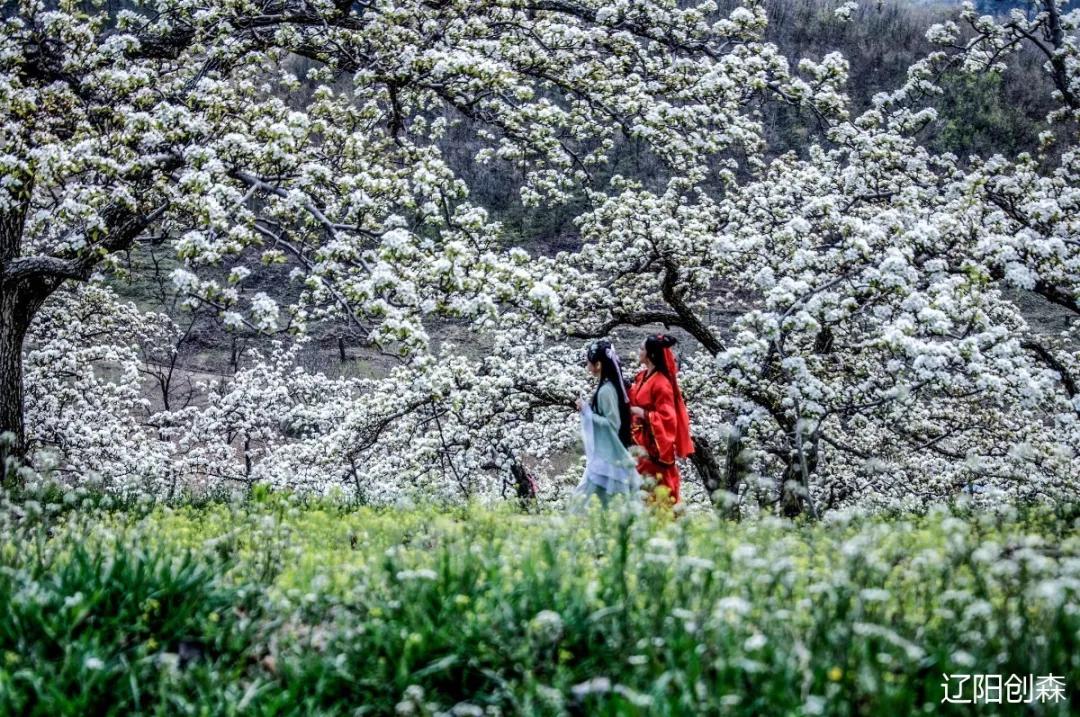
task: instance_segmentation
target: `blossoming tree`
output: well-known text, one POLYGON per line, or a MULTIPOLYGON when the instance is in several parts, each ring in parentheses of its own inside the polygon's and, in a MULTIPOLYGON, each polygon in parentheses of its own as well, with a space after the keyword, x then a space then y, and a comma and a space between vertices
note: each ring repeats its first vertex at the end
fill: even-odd
MULTIPOLYGON (((737 502, 748 494, 791 515, 856 498, 922 501, 991 487, 1026 496, 1076 491, 1076 352, 1050 347, 1028 326, 1008 286, 1030 290, 1073 312, 1077 312, 1074 151, 1066 147, 1059 166, 1046 176, 1038 169, 1045 158, 992 159, 964 168, 951 156, 934 156, 919 145, 915 136, 935 115, 924 102, 942 71, 981 72, 1023 41, 1035 42, 1047 55, 1047 68, 1063 109, 1050 117, 1075 138, 1074 63, 1077 12, 1063 14, 1063 2, 1044 2, 1032 17, 1017 11, 1002 25, 965 7, 961 17, 971 26, 963 42, 956 24, 931 28, 930 37, 946 46, 912 68, 905 86, 876 98, 873 108, 849 120, 839 95, 826 136, 805 153, 750 163, 750 179, 728 177, 719 192, 691 176, 678 177, 659 193, 629 183, 621 194, 597 198, 597 208, 582 218, 583 250, 553 258, 549 272, 560 277, 561 329, 571 336, 601 336, 621 326, 660 324, 682 328, 710 357, 693 361, 684 381, 698 432, 698 446, 721 446, 724 460, 699 452, 695 465, 710 492, 725 488, 737 502), (713 325, 707 317, 724 295, 745 308, 731 324, 713 325)), ((805 67, 807 75, 841 85, 846 68, 840 58, 805 67)))
MULTIPOLYGON (((139 471, 171 491, 179 480, 272 483, 317 490, 340 484, 360 495, 411 492, 442 497, 493 494, 490 469, 524 482, 524 456, 553 463, 576 439, 572 397, 586 388, 575 359, 583 339, 650 327, 672 326, 685 334, 682 375, 698 448, 693 465, 707 492, 734 508, 767 505, 793 516, 851 502, 924 502, 966 491, 1049 497, 1076 490, 1080 355, 1071 339, 1034 332, 1010 286, 1077 312, 1075 12, 1055 0, 999 21, 964 8, 958 23, 930 28, 941 49, 912 67, 906 83, 855 114, 843 92, 849 68, 837 53, 792 67, 762 36, 767 17, 755 1, 718 18, 711 3, 560 1, 210 4, 160 0, 110 18, 25 2, 4 27, 0 91, 7 114, 0 251, 0 428, 23 436, 22 341, 34 316, 63 283, 109 269, 136 242, 170 243, 184 264, 173 276, 177 290, 231 327, 276 333, 331 319, 405 360, 383 378, 333 380, 296 368, 286 347, 253 364, 204 401, 158 412, 143 426, 148 441, 119 450, 108 466, 71 462, 72 470, 139 471), (917 135, 936 115, 926 106, 941 73, 991 70, 1021 42, 1041 48, 1061 110, 1052 114, 1060 156, 960 159, 926 151, 917 135), (476 204, 444 155, 447 128, 466 119, 481 147, 476 162, 527 167, 519 192, 525 203, 547 207, 584 197, 579 249, 542 257, 504 246, 504 229, 476 204), (824 130, 802 153, 771 156, 754 105, 762 100, 793 104, 824 130), (611 176, 612 159, 627 140, 644 144, 664 171, 654 178, 611 176), (243 287, 260 262, 300 289, 285 305, 243 287), (431 340, 435 315, 463 320, 476 341, 468 350, 431 340), (302 80, 286 70, 298 56, 311 66, 302 80)), ((116 416, 133 415, 137 403, 128 368, 117 390, 75 378, 116 416)), ((57 377, 34 352, 30 407, 57 377)), ((31 432, 71 437, 69 428, 34 409, 31 432)), ((136 353, 99 354, 128 367, 136 353)), ((115 305, 92 291, 79 301, 115 305)), ((59 296, 51 318, 75 300, 59 296)), ((53 317, 51 343, 64 331, 53 317)))
POLYGON ((149 0, 115 12, 84 13, 75 3, 26 0, 0 31, 0 104, 3 108, 0 235, 0 431, 12 431, 24 445, 22 345, 29 324, 46 299, 66 281, 83 281, 115 264, 119 254, 141 241, 170 242, 187 265, 175 275, 178 288, 217 310, 227 325, 274 331, 329 317, 350 322, 360 336, 411 352, 423 348, 428 338, 419 318, 436 310, 469 317, 493 312, 498 299, 527 289, 513 269, 525 257, 498 253, 498 230, 441 158, 439 143, 449 121, 470 118, 487 146, 477 159, 531 163, 522 191, 529 201, 559 200, 592 181, 620 135, 641 138, 676 169, 731 146, 754 147, 759 130, 743 108, 750 98, 769 92, 798 99, 783 57, 754 39, 764 20, 762 10, 741 8, 728 19, 710 19, 711 4, 683 8, 674 2, 612 3, 553 0, 341 3, 270 0, 244 4, 149 0), (242 294, 251 263, 283 264, 304 287, 301 299, 282 310, 266 293, 242 294), (313 89, 301 99, 301 80, 283 69, 290 57, 308 58, 313 89))

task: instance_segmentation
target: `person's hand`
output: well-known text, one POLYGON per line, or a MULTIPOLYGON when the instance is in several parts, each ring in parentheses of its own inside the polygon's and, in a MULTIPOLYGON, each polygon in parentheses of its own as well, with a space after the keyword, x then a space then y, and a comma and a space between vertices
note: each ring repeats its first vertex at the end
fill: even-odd
POLYGON ((582 398, 578 397, 580 398, 575 399, 575 404, 577 408, 578 412, 579 411, 583 410, 584 403, 582 398))
POLYGON ((644 409, 638 406, 632 406, 630 409, 632 415, 639 418, 643 418, 645 414, 644 409))

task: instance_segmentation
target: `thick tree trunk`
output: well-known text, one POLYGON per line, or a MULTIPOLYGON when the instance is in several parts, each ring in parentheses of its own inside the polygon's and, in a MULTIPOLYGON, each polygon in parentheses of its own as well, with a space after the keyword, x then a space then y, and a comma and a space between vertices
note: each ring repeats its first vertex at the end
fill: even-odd
POLYGON ((515 461, 511 466, 511 474, 513 479, 516 496, 522 509, 526 509, 536 502, 536 486, 534 481, 525 468, 515 461))
MULTIPOLYGON (((780 479, 779 491, 780 495, 780 512, 786 517, 793 518, 807 511, 816 519, 818 516, 809 494, 810 489, 807 479, 815 473, 818 463, 818 448, 816 442, 808 446, 804 445, 801 458, 797 453, 791 457, 780 479)), ((791 444, 796 445, 794 439, 791 444)))
POLYGON ((24 340, 33 318, 44 302, 62 283, 63 279, 51 279, 12 282, 7 285, 0 283, 0 433, 9 432, 15 435, 14 445, 8 449, 8 454, 23 458, 26 447, 26 438, 24 417, 23 352, 24 340))
MULTIPOLYGON (((733 460, 732 455, 733 443, 729 438, 728 447, 728 454, 724 470, 720 467, 710 443, 704 436, 693 437, 695 452, 689 457, 715 507, 736 520, 739 516, 738 504, 733 500, 725 501, 721 491, 725 491, 730 499, 735 499, 737 495, 739 478, 738 474, 732 471, 733 460)), ((734 443, 734 451, 738 451, 738 439, 734 443)))
POLYGON ((799 494, 799 490, 796 486, 801 483, 801 476, 794 464, 789 464, 781 476, 779 483, 780 496, 779 500, 780 512, 784 517, 793 518, 802 513, 802 500, 799 494))
POLYGON ((704 436, 693 436, 694 452, 690 457, 692 463, 710 497, 715 501, 714 495, 722 486, 722 474, 709 442, 704 436))
MULTIPOLYGON (((23 378, 22 347, 30 316, 24 316, 23 296, 24 290, 19 281, 5 281, 4 270, 9 262, 19 256, 22 246, 22 233, 32 185, 28 177, 23 176, 21 201, 0 214, 0 433, 14 434, 14 442, 0 441, 0 479, 7 479, 5 467, 9 456, 21 458, 25 447, 25 436, 23 410, 23 378)), ((8 192, 17 191, 14 183, 8 192)))
POLYGON ((23 364, 22 357, 23 341, 30 317, 22 315, 25 303, 21 301, 19 288, 6 288, 0 285, 0 433, 10 433, 14 435, 14 442, 5 441, 0 444, 0 466, 6 465, 8 457, 22 458, 25 447, 25 433, 23 407, 23 364))

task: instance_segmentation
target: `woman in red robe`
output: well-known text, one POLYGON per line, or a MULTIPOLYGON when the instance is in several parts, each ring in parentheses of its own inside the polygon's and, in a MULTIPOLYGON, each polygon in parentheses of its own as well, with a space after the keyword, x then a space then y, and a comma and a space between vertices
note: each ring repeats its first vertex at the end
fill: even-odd
POLYGON ((690 437, 688 415, 677 381, 677 365, 671 348, 676 342, 675 338, 665 334, 657 334, 646 339, 639 352, 639 359, 644 368, 638 373, 628 393, 631 409, 631 432, 634 442, 643 448, 646 455, 639 457, 637 468, 640 475, 654 477, 657 481, 657 487, 666 489, 668 501, 673 505, 680 502, 680 475, 675 459, 688 457, 695 450, 690 437))

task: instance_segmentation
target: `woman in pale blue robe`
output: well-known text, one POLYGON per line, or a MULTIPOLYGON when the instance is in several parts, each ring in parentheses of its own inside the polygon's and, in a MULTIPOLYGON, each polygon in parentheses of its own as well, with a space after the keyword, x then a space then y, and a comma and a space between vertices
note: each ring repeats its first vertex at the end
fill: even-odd
POLYGON ((617 355, 609 341, 598 341, 588 348, 586 364, 591 374, 598 377, 598 386, 589 403, 579 399, 578 406, 581 415, 583 440, 586 458, 586 466, 582 480, 575 491, 574 497, 578 508, 583 507, 592 495, 596 495, 605 507, 613 495, 636 495, 641 487, 641 480, 636 468, 636 462, 627 449, 631 444, 629 403, 617 355))

